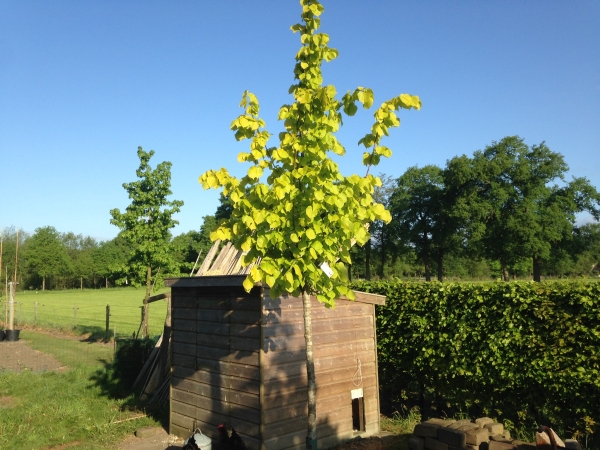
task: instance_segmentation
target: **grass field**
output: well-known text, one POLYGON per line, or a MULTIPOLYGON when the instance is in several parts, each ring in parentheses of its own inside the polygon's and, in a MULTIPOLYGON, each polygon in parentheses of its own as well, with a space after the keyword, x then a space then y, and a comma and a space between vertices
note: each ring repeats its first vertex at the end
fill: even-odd
MULTIPOLYGON (((72 331, 78 334, 90 334, 95 338, 101 339, 105 336, 106 322, 106 306, 110 305, 110 335, 112 338, 115 328, 118 337, 129 336, 138 331, 141 319, 141 308, 145 290, 131 287, 93 290, 40 291, 32 291, 18 292, 16 297, 15 316, 15 329, 25 325, 59 329, 63 331, 72 331), (35 315, 35 305, 37 301, 37 322, 35 315)), ((161 300, 151 304, 149 314, 149 333, 151 337, 161 334, 167 310, 167 301, 161 300)), ((1 298, 0 303, 0 323, 4 322, 5 298, 1 298)), ((165 292, 169 289, 163 289, 155 293, 165 292)))
POLYGON ((67 366, 67 370, 55 372, 35 373, 27 370, 17 373, 0 371, 0 449, 46 449, 50 448, 89 449, 113 449, 126 435, 130 435, 137 427, 159 425, 154 419, 146 417, 134 410, 135 398, 131 395, 122 395, 122 390, 111 376, 111 366, 106 362, 112 360, 113 346, 56 337, 26 330, 21 333, 22 338, 32 348, 54 356, 60 363, 67 366))

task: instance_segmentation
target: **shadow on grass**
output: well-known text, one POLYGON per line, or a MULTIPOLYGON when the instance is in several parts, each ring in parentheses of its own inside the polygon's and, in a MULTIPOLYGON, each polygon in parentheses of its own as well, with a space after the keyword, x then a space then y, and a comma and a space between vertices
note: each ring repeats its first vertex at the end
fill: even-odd
POLYGON ((163 428, 168 429, 168 408, 154 408, 150 410, 145 408, 145 404, 139 400, 141 387, 145 383, 141 383, 136 391, 132 390, 132 385, 140 372, 145 361, 149 353, 148 348, 153 348, 155 343, 151 340, 145 340, 143 341, 132 341, 137 344, 136 348, 142 356, 141 358, 132 358, 131 352, 125 346, 117 350, 114 361, 105 360, 101 360, 102 366, 91 374, 89 379, 94 386, 100 389, 100 395, 112 399, 122 401, 121 408, 122 411, 143 411, 150 417, 161 424, 163 428))

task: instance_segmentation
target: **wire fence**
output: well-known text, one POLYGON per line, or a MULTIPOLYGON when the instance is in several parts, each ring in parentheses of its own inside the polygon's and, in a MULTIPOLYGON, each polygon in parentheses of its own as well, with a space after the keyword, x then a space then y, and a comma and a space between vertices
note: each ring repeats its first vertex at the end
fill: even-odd
MULTIPOLYGON (((143 305, 129 305, 117 302, 110 304, 87 303, 47 302, 41 297, 37 302, 35 296, 24 296, 23 300, 17 297, 14 306, 13 330, 18 330, 19 338, 9 340, 6 334, 10 323, 9 302, 6 298, 0 299, 0 339, 0 368, 0 372, 30 370, 36 372, 65 369, 74 367, 81 363, 96 366, 113 364, 115 353, 123 343, 142 336, 141 328, 143 312, 143 305)), ((156 341, 162 332, 167 311, 167 303, 160 301, 150 305, 148 316, 148 333, 151 340, 156 341)), ((10 336, 14 338, 15 331, 10 336)))

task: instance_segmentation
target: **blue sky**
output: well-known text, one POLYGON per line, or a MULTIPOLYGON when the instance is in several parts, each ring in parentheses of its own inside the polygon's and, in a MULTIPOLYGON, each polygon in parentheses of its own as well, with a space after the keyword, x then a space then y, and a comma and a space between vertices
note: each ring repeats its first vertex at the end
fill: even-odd
MULTIPOLYGON (((261 115, 275 139, 282 126, 276 119, 280 105, 291 102, 287 89, 293 82, 294 56, 299 47, 299 36, 288 29, 299 21, 300 7, 296 0, 228 1, 54 1, 0 0, 0 227, 14 225, 29 232, 46 225, 102 239, 113 238, 119 230, 110 224, 109 209, 126 207, 129 202, 121 183, 134 181, 138 146, 156 151, 151 165, 171 160, 173 198, 184 200, 175 234, 199 228, 204 215, 213 214, 218 204, 218 191, 204 191, 196 180, 206 169, 225 167, 239 175, 248 167, 237 162, 237 154, 248 149, 246 142, 236 143, 228 124, 240 113, 238 103, 245 88, 255 93, 261 102, 261 115)), ((377 169, 396 178, 412 165, 440 164, 457 155, 470 154, 508 135, 521 135, 530 146, 545 141, 551 150, 562 153, 570 167, 569 176, 584 176, 600 189, 600 3, 591 1, 566 2, 533 0, 469 1, 325 0, 321 31, 330 34, 330 46, 339 49, 340 57, 324 67, 325 84, 334 84, 340 94, 361 85, 374 89, 376 105, 402 92, 421 96, 423 109, 401 113, 402 124, 385 143, 395 154, 377 169)), ((339 162, 344 174, 364 174, 357 140, 369 130, 373 111, 362 111, 347 120, 338 137, 348 150, 339 162)))

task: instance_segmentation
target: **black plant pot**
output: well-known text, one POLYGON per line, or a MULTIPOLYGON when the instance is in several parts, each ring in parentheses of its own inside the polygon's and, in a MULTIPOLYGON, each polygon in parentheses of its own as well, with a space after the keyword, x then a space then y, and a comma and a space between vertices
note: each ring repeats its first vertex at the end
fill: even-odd
POLYGON ((5 334, 4 330, 0 330, 0 342, 4 340, 5 334))
POLYGON ((19 335, 21 330, 5 330, 6 337, 5 338, 6 340, 11 342, 18 341, 19 339, 19 335))

